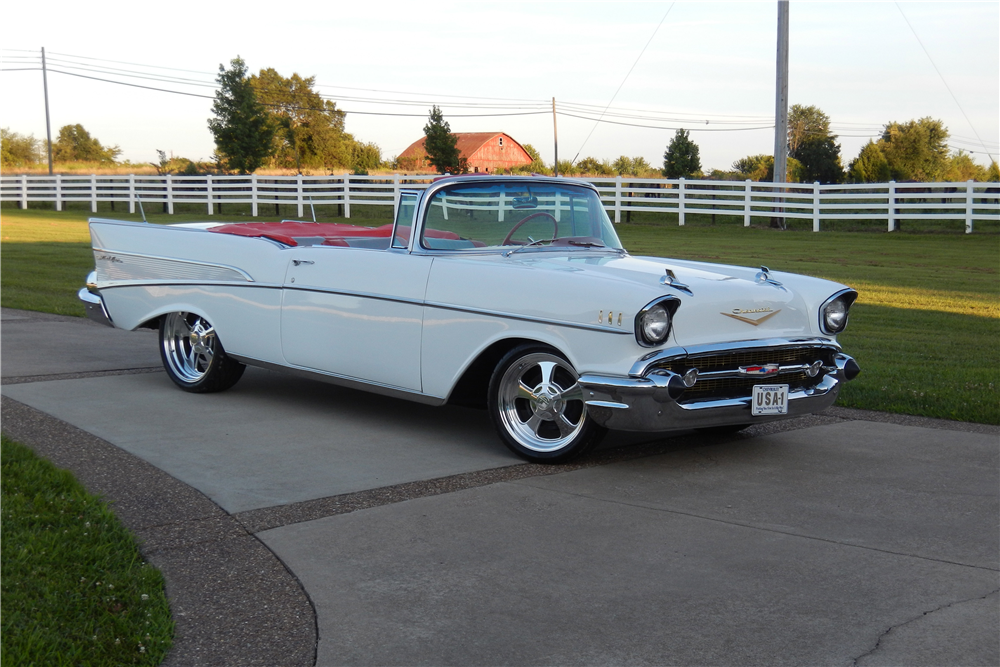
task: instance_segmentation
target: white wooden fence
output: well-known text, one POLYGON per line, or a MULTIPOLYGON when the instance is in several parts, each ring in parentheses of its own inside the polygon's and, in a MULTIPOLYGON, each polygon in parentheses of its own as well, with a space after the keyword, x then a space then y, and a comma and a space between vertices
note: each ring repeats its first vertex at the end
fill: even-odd
MULTIPOLYGON (((951 220, 964 222, 966 233, 972 233, 975 221, 1000 221, 1000 183, 902 183, 843 185, 799 184, 617 177, 585 179, 597 186, 606 207, 616 223, 633 212, 676 214, 681 226, 693 214, 736 217, 749 227, 752 218, 811 221, 813 231, 820 231, 822 221, 853 220, 881 221, 893 232, 902 220, 951 220)), ((23 209, 31 202, 53 202, 57 211, 69 203, 89 203, 92 212, 97 212, 98 204, 119 203, 135 214, 138 205, 162 204, 171 215, 178 204, 202 206, 210 217, 219 205, 250 204, 253 217, 259 215, 261 205, 295 205, 298 218, 306 217, 306 207, 341 206, 344 217, 350 218, 352 205, 397 206, 401 189, 426 188, 434 176, 396 174, 380 176, 271 176, 19 175, 0 176, 0 201, 18 202, 23 209)))

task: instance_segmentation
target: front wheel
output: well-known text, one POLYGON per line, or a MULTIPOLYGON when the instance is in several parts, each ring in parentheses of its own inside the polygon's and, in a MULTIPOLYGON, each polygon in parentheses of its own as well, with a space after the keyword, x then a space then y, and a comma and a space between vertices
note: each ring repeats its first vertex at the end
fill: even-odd
POLYGON ((578 374, 569 363, 549 347, 538 345, 522 345, 507 353, 496 367, 490 382, 488 403, 491 420, 504 443, 518 455, 530 461, 542 463, 561 463, 582 454, 600 441, 607 430, 596 424, 587 412, 582 389, 577 382, 578 374))
POLYGON ((172 381, 185 391, 200 393, 223 391, 233 386, 243 374, 245 366, 227 356, 213 326, 205 318, 193 313, 178 312, 165 315, 161 321, 159 330, 160 352, 164 367, 172 381))

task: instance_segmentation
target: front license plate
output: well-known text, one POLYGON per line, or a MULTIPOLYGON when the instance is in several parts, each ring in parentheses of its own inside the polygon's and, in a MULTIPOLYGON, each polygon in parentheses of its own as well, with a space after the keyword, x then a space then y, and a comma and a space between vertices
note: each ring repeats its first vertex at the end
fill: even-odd
POLYGON ((789 385, 757 385, 753 386, 752 407, 752 416, 776 415, 787 414, 788 410, 788 393, 789 385))

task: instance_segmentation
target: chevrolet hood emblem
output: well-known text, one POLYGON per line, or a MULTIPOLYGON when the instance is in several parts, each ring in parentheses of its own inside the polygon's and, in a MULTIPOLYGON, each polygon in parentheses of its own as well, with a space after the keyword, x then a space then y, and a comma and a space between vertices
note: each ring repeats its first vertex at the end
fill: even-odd
POLYGON ((778 314, 781 310, 777 310, 773 311, 769 308, 761 308, 748 310, 734 309, 731 313, 722 312, 720 314, 754 326, 758 326, 772 317, 778 314), (755 318, 747 317, 744 315, 760 313, 763 314, 755 318))

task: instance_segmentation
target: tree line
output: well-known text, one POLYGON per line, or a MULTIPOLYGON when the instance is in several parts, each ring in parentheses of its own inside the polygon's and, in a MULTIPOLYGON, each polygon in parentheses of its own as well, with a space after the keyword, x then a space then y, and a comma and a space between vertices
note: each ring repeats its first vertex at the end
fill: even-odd
MULTIPOLYGON (((975 163, 969 154, 963 151, 950 152, 948 145, 949 132, 942 121, 928 117, 902 122, 893 121, 886 124, 879 138, 868 142, 845 168, 841 160, 841 148, 836 135, 830 132, 830 117, 815 106, 791 105, 788 121, 788 153, 787 182, 858 183, 964 181, 1000 181, 1000 172, 994 159, 988 168, 975 163)), ((682 128, 676 134, 664 153, 663 176, 707 179, 773 181, 774 156, 764 154, 752 155, 736 160, 729 171, 713 169, 707 175, 701 171, 698 147, 682 128)))
MULTIPOLYGON (((283 76, 270 67, 251 75, 239 56, 227 67, 219 65, 218 85, 208 125, 217 146, 211 163, 198 163, 157 150, 159 161, 151 164, 160 173, 198 174, 210 171, 246 174, 261 168, 326 170, 349 169, 358 174, 402 167, 395 159, 385 160, 377 143, 357 141, 345 128, 345 113, 314 90, 315 77, 283 76)), ((996 160, 988 168, 978 164, 964 151, 949 152, 949 132, 941 121, 929 117, 886 124, 879 138, 869 141, 845 168, 837 135, 830 131, 830 117, 816 106, 792 105, 788 116, 788 182, 855 183, 961 181, 1000 181, 996 160)), ((702 170, 699 148, 686 129, 678 129, 664 151, 662 167, 655 167, 641 156, 601 160, 588 156, 576 162, 562 160, 556 165, 547 165, 533 145, 523 144, 533 162, 511 169, 510 173, 557 173, 567 176, 621 176, 773 181, 773 155, 748 155, 733 162, 729 170, 702 170)), ((80 124, 62 126, 51 150, 56 162, 83 162, 115 166, 122 149, 103 145, 80 124)), ((424 128, 427 158, 439 173, 464 173, 468 168, 457 148, 457 139, 439 108, 434 105, 424 128)), ((2 167, 7 168, 28 167, 46 160, 47 142, 2 128, 2 167)))

